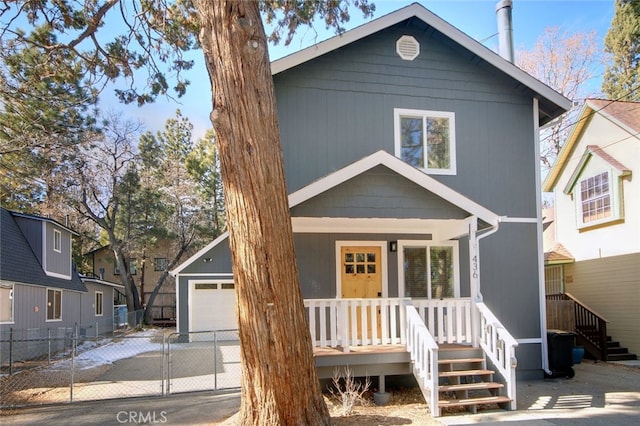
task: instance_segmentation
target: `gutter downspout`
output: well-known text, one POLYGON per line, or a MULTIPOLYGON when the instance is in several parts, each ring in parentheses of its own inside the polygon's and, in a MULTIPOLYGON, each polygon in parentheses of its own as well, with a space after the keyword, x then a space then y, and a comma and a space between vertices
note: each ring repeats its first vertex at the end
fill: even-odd
MULTIPOLYGON (((553 375, 549 368, 548 353, 548 345, 546 335, 547 328, 546 315, 546 304, 544 270, 544 257, 543 236, 542 213, 542 195, 541 174, 540 165, 536 163, 535 172, 535 181, 536 187, 539 191, 536 198, 537 217, 536 226, 538 254, 539 292, 540 322, 540 332, 542 363, 542 369, 549 375, 553 375)), ((539 116, 539 104, 538 99, 533 97, 533 118, 534 130, 535 158, 537 162, 540 157, 539 116)))
MULTIPOLYGON (((480 235, 477 234, 477 217, 473 216, 469 224, 469 247, 470 267, 471 293, 472 303, 483 302, 483 297, 481 292, 481 288, 479 244, 480 239, 488 236, 498 231, 499 227, 499 220, 487 230, 480 235)), ((472 320, 472 325, 474 332, 473 347, 479 347, 480 325, 480 315, 478 309, 473 309, 472 320)))

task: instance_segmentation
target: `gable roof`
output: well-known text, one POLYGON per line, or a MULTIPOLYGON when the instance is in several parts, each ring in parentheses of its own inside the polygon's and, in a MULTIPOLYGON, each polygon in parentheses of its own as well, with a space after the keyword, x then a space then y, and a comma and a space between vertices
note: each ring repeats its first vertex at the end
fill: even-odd
POLYGON ((625 176, 631 173, 631 170, 623 165, 606 152, 596 145, 588 145, 586 148, 584 153, 563 191, 566 195, 570 193, 581 174, 583 169, 586 165, 591 157, 595 155, 607 163, 619 172, 621 176, 625 176))
MULTIPOLYGON (((583 132, 588 126, 588 124, 596 114, 605 118, 626 131, 631 135, 640 139, 640 102, 619 101, 596 99, 587 99, 584 104, 572 129, 543 183, 543 192, 552 192, 566 166, 570 157, 577 146, 583 132)), ((595 153, 621 171, 625 169, 619 162, 608 155, 602 149, 598 151, 593 150, 588 153, 595 153), (600 154, 604 152, 604 156, 600 154)), ((580 165, 585 159, 584 155, 581 160, 580 165)))
MULTIPOLYGON (((380 150, 324 177, 289 195, 289 208, 292 208, 379 165, 383 165, 407 179, 484 221, 493 226, 501 220, 500 216, 448 187, 430 176, 411 166, 385 151, 380 150)), ((174 277, 203 255, 228 237, 227 231, 200 250, 176 268, 170 272, 174 277)))
POLYGON ((381 17, 341 34, 274 61, 271 64, 272 76, 277 74, 366 37, 377 32, 412 18, 417 18, 447 37, 496 69, 511 77, 530 92, 531 96, 539 99, 539 124, 543 125, 567 111, 571 108, 571 101, 494 52, 445 21, 418 3, 413 4, 381 17))
POLYGON ((86 292, 87 290, 74 267, 71 280, 67 280, 55 277, 47 276, 31 247, 14 219, 14 216, 27 217, 37 220, 51 221, 37 216, 18 214, 0 207, 0 280, 28 284, 86 292))
POLYGON ((498 215, 448 187, 425 173, 413 167, 385 151, 380 150, 324 177, 289 195, 289 208, 294 207, 314 197, 319 194, 337 186, 356 176, 361 174, 379 165, 383 165, 407 179, 486 222, 490 224, 495 224, 500 220, 498 215))

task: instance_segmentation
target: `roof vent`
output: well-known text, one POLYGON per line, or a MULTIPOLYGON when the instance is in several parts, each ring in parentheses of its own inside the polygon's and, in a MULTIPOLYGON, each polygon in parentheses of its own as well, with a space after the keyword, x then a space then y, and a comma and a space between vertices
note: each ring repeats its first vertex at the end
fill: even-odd
POLYGON ((404 35, 397 40, 396 45, 396 51, 399 56, 404 60, 412 61, 419 55, 420 51, 420 46, 417 40, 412 36, 404 35))

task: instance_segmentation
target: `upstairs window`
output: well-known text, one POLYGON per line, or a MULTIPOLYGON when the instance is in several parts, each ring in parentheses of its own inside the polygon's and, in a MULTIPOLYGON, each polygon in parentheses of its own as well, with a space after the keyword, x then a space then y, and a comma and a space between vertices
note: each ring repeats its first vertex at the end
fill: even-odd
POLYGON ((455 114, 451 112, 412 110, 406 109, 394 109, 395 142, 395 154, 405 162, 430 174, 456 174, 455 147, 455 114))
POLYGON ((53 234, 53 250, 56 252, 61 253, 61 232, 58 230, 54 229, 53 234))
POLYGON ((611 217, 612 213, 612 202, 610 189, 609 172, 604 172, 580 181, 580 200, 582 224, 587 225, 595 222, 599 222, 611 217))
POLYGON ((154 271, 163 271, 167 270, 168 266, 168 259, 166 258, 155 258, 154 261, 154 271))

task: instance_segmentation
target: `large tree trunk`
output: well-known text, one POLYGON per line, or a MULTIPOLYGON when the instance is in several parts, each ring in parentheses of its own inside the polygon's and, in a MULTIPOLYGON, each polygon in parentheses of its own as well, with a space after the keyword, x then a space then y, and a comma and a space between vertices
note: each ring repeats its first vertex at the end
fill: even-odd
POLYGON ((212 119, 220 155, 223 186, 225 192, 229 237, 236 288, 243 371, 241 404, 239 424, 315 425, 329 424, 330 420, 319 385, 298 277, 287 197, 279 132, 266 38, 256 1, 197 0, 197 6, 202 26, 200 36, 213 91, 213 106, 212 119))

